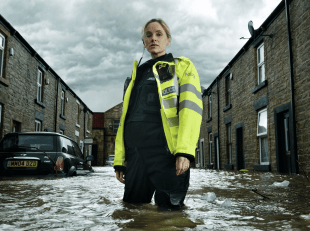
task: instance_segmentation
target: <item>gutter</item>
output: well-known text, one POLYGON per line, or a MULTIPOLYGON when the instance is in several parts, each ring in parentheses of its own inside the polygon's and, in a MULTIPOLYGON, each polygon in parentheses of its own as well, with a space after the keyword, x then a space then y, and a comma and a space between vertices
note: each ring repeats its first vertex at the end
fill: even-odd
POLYGON ((58 96, 59 88, 60 78, 57 79, 57 83, 56 98, 56 103, 55 118, 55 132, 57 132, 57 119, 58 105, 58 96))
POLYGON ((292 43, 291 42, 292 38, 291 38, 290 17, 288 1, 286 0, 285 1, 286 16, 287 22, 288 43, 289 53, 289 57, 290 75, 290 79, 291 99, 291 109, 290 107, 291 115, 292 117, 290 121, 293 134, 293 138, 291 142, 294 143, 290 146, 293 148, 293 155, 291 156, 292 164, 290 167, 291 172, 296 173, 298 173, 298 171, 295 164, 297 160, 296 161, 297 153, 297 146, 296 125, 295 111, 294 82, 293 61, 292 43))
MULTIPOLYGON (((219 116, 220 116, 219 112, 220 114, 219 105, 220 107, 219 102, 219 77, 216 78, 217 84, 217 102, 218 106, 217 104, 218 113, 217 122, 218 138, 218 145, 217 149, 218 149, 217 151, 219 154, 218 156, 219 160, 217 160, 219 164, 220 165, 220 132, 219 128, 220 130, 219 126, 220 122, 219 116)), ((219 170, 220 168, 220 166, 218 166, 217 167, 219 170)), ((215 145, 217 145, 216 143, 215 145)))

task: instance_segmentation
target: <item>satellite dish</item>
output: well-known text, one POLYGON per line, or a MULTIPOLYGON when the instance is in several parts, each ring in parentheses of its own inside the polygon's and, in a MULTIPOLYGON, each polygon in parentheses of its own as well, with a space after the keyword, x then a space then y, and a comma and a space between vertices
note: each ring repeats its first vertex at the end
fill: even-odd
POLYGON ((253 23, 254 22, 250 21, 248 23, 248 29, 251 35, 251 37, 254 37, 254 33, 255 31, 253 25, 253 23))

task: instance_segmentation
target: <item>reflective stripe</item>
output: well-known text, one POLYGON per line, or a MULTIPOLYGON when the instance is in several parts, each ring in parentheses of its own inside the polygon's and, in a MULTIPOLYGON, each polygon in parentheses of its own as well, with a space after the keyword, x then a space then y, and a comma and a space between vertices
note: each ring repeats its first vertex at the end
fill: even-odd
POLYGON ((166 109, 170 108, 177 107, 177 98, 170 98, 172 99, 163 100, 163 104, 165 108, 166 109))
POLYGON ((176 117, 168 118, 167 120, 169 124, 170 127, 178 126, 179 124, 179 118, 177 115, 176 117))
POLYGON ((180 102, 179 107, 179 111, 180 111, 185 108, 191 109, 192 110, 196 112, 202 116, 202 114, 203 110, 195 103, 189 100, 182 100, 184 101, 180 102))
POLYGON ((202 99, 201 94, 196 88, 194 85, 190 84, 185 84, 181 86, 180 87, 180 94, 186 91, 189 91, 193 93, 197 96, 198 99, 202 99))
POLYGON ((176 94, 179 95, 180 91, 179 93, 180 89, 178 79, 176 72, 176 66, 178 62, 178 59, 174 59, 175 65, 173 79, 174 81, 174 85, 176 90, 176 94))

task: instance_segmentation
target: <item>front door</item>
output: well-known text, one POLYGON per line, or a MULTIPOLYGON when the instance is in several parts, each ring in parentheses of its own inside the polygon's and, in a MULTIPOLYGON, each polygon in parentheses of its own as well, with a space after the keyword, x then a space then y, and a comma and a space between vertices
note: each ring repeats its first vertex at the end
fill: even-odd
POLYGON ((204 164, 205 166, 204 161, 204 139, 201 139, 200 142, 200 154, 201 166, 199 167, 204 168, 204 164))
POLYGON ((283 173, 291 173, 291 154, 290 150, 291 150, 290 144, 290 140, 289 119, 289 112, 287 112, 279 114, 278 119, 277 134, 278 132, 278 150, 279 160, 278 158, 279 163, 279 167, 278 172, 283 173))
POLYGON ((241 127, 236 129, 236 162, 237 170, 243 169, 245 168, 244 161, 243 140, 243 127, 241 127))
POLYGON ((218 135, 215 139, 216 147, 216 169, 220 169, 220 162, 219 147, 219 140, 218 135))

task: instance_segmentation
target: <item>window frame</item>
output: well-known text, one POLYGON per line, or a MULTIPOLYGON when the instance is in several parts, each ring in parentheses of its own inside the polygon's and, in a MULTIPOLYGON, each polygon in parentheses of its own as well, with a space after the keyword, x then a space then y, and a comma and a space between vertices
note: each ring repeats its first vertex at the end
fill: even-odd
POLYGON ((268 112, 266 107, 265 109, 263 109, 259 111, 258 112, 257 127, 257 134, 258 138, 260 136, 267 136, 268 132, 268 112), (266 132, 262 133, 259 133, 258 129, 260 121, 260 114, 264 113, 262 112, 266 112, 266 122, 267 120, 266 127, 266 132))
POLYGON ((77 105, 77 110, 76 115, 77 113, 76 118, 76 126, 79 127, 80 127, 79 120, 80 122, 80 103, 77 99, 76 101, 77 105))
POLYGON ((63 90, 61 90, 61 115, 63 115, 64 117, 65 113, 65 104, 64 106, 65 102, 65 91, 63 90))
POLYGON ((120 125, 120 120, 121 119, 114 119, 113 122, 113 133, 115 133, 116 134, 120 125), (114 121, 119 121, 118 123, 114 121), (115 131, 116 128, 116 133, 115 131))
POLYGON ((264 48, 264 43, 261 43, 257 48, 257 71, 258 75, 257 80, 258 78, 258 84, 259 84, 265 81, 266 80, 265 71, 265 60, 264 53, 265 55, 264 48), (261 66, 263 71, 262 79, 260 79, 260 70, 261 66), (263 58, 262 62, 261 60, 260 57, 261 59, 260 53, 261 55, 260 51, 262 50, 263 52, 263 58))
POLYGON ((213 117, 212 116, 212 94, 210 94, 209 97, 209 118, 213 117))
POLYGON ((0 42, 0 50, 2 50, 2 54, 0 54, 2 57, 0 57, 0 76, 3 77, 4 64, 4 60, 5 46, 5 37, 4 35, 0 33, 0 36, 3 40, 2 39, 3 43, 2 45, 0 42))
POLYGON ((42 131, 42 121, 36 119, 35 122, 35 131, 42 131))
POLYGON ((230 76, 228 75, 225 80, 225 84, 226 96, 226 105, 230 105, 231 101, 231 87, 230 76))
POLYGON ((232 164, 232 128, 231 123, 229 123, 226 125, 227 141, 227 150, 228 164, 232 164))
POLYGON ((265 108, 259 111, 258 112, 257 129, 257 137, 259 138, 259 142, 260 160, 260 164, 263 165, 268 165, 270 164, 269 159, 268 139, 268 112, 267 108, 265 108), (260 133, 258 132, 260 120, 260 115, 265 112, 266 112, 266 132, 260 133), (266 139, 267 145, 267 153, 268 161, 263 162, 262 159, 262 139, 266 139))
POLYGON ((38 68, 37 81, 37 99, 39 102, 43 102, 43 71, 38 68))

